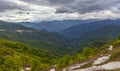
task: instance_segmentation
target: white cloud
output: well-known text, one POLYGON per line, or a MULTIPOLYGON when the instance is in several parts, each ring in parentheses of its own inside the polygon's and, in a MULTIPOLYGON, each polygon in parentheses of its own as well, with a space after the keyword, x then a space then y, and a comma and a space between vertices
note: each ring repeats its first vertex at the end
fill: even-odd
MULTIPOLYGON (((26 2, 19 0, 4 0, 8 2, 8 3, 12 3, 9 5, 12 6, 14 5, 20 7, 20 9, 16 7, 16 8, 10 10, 4 11, 2 12, 1 10, 0 15, 0 20, 8 21, 13 22, 29 21, 41 21, 56 20, 61 20, 76 19, 81 19, 79 20, 84 19, 104 19, 109 18, 113 19, 120 18, 120 6, 118 4, 114 6, 107 9, 100 10, 98 11, 99 10, 94 10, 90 12, 84 13, 80 13, 76 11, 77 12, 65 13, 55 13, 57 8, 57 7, 45 5, 31 4, 33 3, 26 2)), ((78 1, 79 3, 79 0, 78 1)))

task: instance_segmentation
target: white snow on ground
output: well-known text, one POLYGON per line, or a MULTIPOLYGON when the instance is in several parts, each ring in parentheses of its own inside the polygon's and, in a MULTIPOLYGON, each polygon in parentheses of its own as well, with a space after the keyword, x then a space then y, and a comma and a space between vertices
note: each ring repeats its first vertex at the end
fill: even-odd
POLYGON ((68 66, 68 67, 63 69, 63 71, 71 71, 71 70, 79 68, 84 65, 88 63, 87 62, 85 63, 76 64, 72 66, 68 66))
POLYGON ((110 62, 106 64, 98 66, 94 66, 82 69, 74 70, 69 70, 72 71, 90 71, 103 70, 114 70, 120 68, 120 62, 116 61, 117 62, 110 62))
POLYGON ((53 68, 51 69, 49 70, 51 71, 57 71, 53 68))
POLYGON ((93 65, 97 65, 105 62, 109 59, 111 55, 107 55, 109 56, 104 56, 99 58, 93 62, 93 65))
POLYGON ((120 62, 116 61, 117 62, 111 62, 100 66, 104 69, 111 70, 120 68, 120 62))
POLYGON ((84 69, 72 70, 70 71, 93 71, 102 69, 96 66, 91 66, 93 67, 84 68, 84 69))
POLYGON ((111 51, 113 50, 113 46, 109 46, 108 50, 111 51))
POLYGON ((80 63, 82 64, 77 64, 72 66, 69 68, 70 70, 79 68, 84 65, 88 63, 80 63))

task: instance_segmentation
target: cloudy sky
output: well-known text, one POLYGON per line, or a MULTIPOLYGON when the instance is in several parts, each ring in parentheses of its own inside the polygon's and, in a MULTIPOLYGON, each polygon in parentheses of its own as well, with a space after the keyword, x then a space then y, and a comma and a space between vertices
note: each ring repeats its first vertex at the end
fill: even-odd
POLYGON ((113 19, 120 18, 120 0, 0 0, 0 20, 8 21, 13 22, 30 21, 41 21, 56 20, 60 20, 77 19, 109 19, 107 18, 113 19))

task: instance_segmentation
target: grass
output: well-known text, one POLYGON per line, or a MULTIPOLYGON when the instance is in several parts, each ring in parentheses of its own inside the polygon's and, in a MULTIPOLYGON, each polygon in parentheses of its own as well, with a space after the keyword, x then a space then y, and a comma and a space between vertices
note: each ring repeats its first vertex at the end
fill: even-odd
POLYGON ((110 60, 118 60, 116 61, 120 60, 119 58, 120 56, 120 48, 118 46, 115 50, 114 49, 110 58, 110 60))
POLYGON ((88 63, 80 67, 81 68, 87 68, 92 66, 92 62, 90 63, 88 63))

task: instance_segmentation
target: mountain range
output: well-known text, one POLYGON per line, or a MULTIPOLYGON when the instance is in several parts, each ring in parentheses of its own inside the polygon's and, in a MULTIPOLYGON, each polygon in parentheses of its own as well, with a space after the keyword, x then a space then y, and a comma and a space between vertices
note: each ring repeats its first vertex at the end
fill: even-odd
MULTIPOLYGON (((14 23, 10 22, 0 21, 0 48, 3 52, 0 52, 0 70, 3 71, 9 71, 7 70, 13 71, 18 70, 18 71, 22 70, 29 69, 32 71, 44 71, 55 70, 60 71, 64 70, 64 68, 69 71, 70 67, 77 67, 75 66, 70 66, 76 64, 80 62, 86 62, 84 61, 88 62, 81 67, 79 67, 79 68, 83 68, 92 67, 91 63, 92 64, 94 64, 95 59, 93 58, 98 58, 98 60, 102 54, 104 58, 106 54, 112 56, 108 58, 111 59, 105 61, 112 62, 110 60, 114 60, 114 61, 118 60, 119 62, 119 45, 120 25, 120 21, 119 19, 113 20, 108 20, 110 19, 106 20, 93 20, 85 21, 85 20, 82 22, 78 20, 74 20, 60 21, 55 21, 62 24, 66 24, 68 25, 64 25, 64 28, 59 28, 55 29, 52 27, 58 27, 58 25, 51 26, 47 26, 53 30, 42 29, 38 29, 32 26, 26 26, 31 22, 18 23, 14 23), (108 50, 108 46, 109 48, 110 46, 114 47, 114 50, 108 50), (11 64, 12 61, 12 66, 8 64, 11 64), (109 51, 113 51, 111 52, 109 54, 109 51), (67 24, 71 23, 70 25, 67 24), (12 60, 15 59, 15 61, 12 60)), ((47 21, 46 25, 51 23, 53 21, 47 21)), ((97 64, 100 66, 104 68, 105 67, 100 65, 102 64, 97 64)), ((33 24, 37 27, 38 24, 33 24)), ((78 68, 72 68, 77 70, 78 68)), ((44 26, 39 24, 39 26, 44 26)))
MULTIPOLYGON (((112 24, 115 25, 116 25, 120 24, 120 20, 118 19, 114 20, 104 20, 92 22, 78 25, 77 26, 73 26, 69 28, 62 30, 61 33, 62 34, 65 36, 69 37, 70 38, 74 38, 84 33, 92 31, 98 28, 102 28, 103 27, 108 25, 108 26, 112 24)), ((103 29, 101 29, 101 30, 102 30, 103 29)))
POLYGON ((36 22, 19 22, 18 24, 28 27, 35 28, 33 29, 40 30, 44 30, 52 32, 59 32, 63 30, 64 29, 71 28, 69 27, 75 26, 86 23, 95 21, 97 20, 65 20, 59 21, 55 20, 53 21, 45 21, 34 23, 36 22))
POLYGON ((67 52, 63 50, 68 50, 68 49, 67 47, 69 42, 68 39, 67 39, 64 37, 56 33, 46 31, 42 30, 39 31, 31 28, 25 27, 24 26, 13 23, 5 22, 1 21, 0 24, 1 25, 0 28, 1 29, 0 34, 0 38, 4 38, 10 40, 17 41, 32 45, 33 46, 39 47, 45 50, 45 51, 49 51, 52 52, 58 56, 63 55, 65 53, 67 52))
MULTIPOLYGON (((101 45, 107 42, 109 42, 113 40, 119 36, 120 34, 119 30, 120 32, 119 26, 120 28, 120 19, 110 20, 112 19, 108 19, 106 20, 82 20, 84 21, 80 20, 67 20, 67 22, 63 21, 65 20, 61 21, 49 21, 46 22, 48 23, 44 25, 39 24, 39 26, 44 27, 46 25, 50 28, 53 29, 51 28, 59 26, 58 23, 62 24, 66 24, 66 25, 70 24, 70 26, 66 28, 62 29, 58 32, 57 32, 58 34, 63 36, 68 39, 69 39, 70 45, 71 46, 67 46, 72 48, 74 49, 78 49, 83 47, 88 46, 92 44, 96 43, 98 44, 94 46, 97 47, 99 45, 101 45), (58 25, 51 26, 47 25, 47 24, 52 24, 50 23, 54 24, 52 23, 54 22, 58 25), (75 25, 76 24, 78 25, 75 25)), ((25 23, 20 24, 24 26, 27 24, 23 25, 25 23)), ((38 26, 35 24, 34 24, 34 25, 38 26)), ((34 28, 33 26, 32 28, 34 28)))

